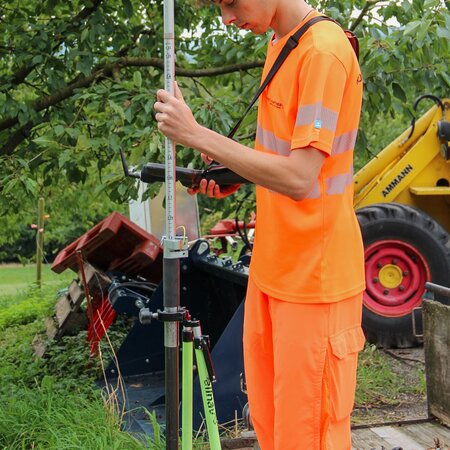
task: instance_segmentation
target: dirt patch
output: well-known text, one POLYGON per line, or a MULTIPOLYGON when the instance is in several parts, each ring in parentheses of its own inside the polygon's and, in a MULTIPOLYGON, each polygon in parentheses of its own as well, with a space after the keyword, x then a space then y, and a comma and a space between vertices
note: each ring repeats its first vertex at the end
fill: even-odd
POLYGON ((393 349, 385 350, 384 353, 389 357, 394 374, 401 379, 401 387, 395 399, 391 399, 394 404, 389 404, 366 408, 355 408, 351 418, 354 425, 367 424, 373 424, 403 421, 412 421, 428 418, 428 413, 425 386, 424 373, 425 367, 423 346, 409 349, 393 349))

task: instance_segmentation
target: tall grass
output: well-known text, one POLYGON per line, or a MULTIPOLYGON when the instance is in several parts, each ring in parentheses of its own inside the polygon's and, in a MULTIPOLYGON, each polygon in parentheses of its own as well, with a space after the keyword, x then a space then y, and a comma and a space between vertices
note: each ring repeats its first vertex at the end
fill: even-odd
POLYGON ((93 393, 89 396, 85 391, 71 392, 61 388, 51 377, 44 377, 39 385, 32 388, 18 385, 10 394, 3 392, 0 398, 0 448, 11 450, 33 449, 52 450, 74 449, 79 450, 89 449, 102 450, 129 450, 149 448, 156 449, 162 447, 157 443, 152 443, 149 438, 142 438, 138 440, 129 434, 120 431, 119 418, 105 408, 99 396, 93 393))

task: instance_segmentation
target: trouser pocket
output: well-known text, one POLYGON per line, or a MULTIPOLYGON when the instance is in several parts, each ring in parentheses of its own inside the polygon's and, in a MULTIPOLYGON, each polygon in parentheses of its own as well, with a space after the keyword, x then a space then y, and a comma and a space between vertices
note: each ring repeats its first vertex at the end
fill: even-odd
POLYGON ((365 339, 361 327, 358 326, 333 335, 329 339, 330 348, 329 365, 330 412, 331 420, 335 421, 339 421, 350 415, 353 408, 356 383, 356 374, 358 353, 364 346, 365 339))

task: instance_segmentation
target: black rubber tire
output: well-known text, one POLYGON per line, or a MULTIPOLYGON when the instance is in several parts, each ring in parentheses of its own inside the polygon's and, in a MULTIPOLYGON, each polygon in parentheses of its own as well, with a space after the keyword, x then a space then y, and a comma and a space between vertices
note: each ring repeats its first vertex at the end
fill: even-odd
MULTIPOLYGON (((362 208, 356 211, 360 225, 365 249, 370 245, 378 241, 393 239, 408 244, 421 254, 428 266, 431 279, 426 280, 444 286, 450 286, 450 237, 448 233, 439 223, 422 211, 413 207, 396 203, 386 203, 384 204, 376 204, 362 208)), ((363 306, 363 329, 367 340, 379 347, 390 348, 403 348, 415 346, 421 343, 413 334, 411 313, 397 317, 387 317, 379 315, 363 306)), ((443 303, 449 304, 449 298, 435 298, 443 303)), ((366 283, 369 281, 366 274, 366 283)))

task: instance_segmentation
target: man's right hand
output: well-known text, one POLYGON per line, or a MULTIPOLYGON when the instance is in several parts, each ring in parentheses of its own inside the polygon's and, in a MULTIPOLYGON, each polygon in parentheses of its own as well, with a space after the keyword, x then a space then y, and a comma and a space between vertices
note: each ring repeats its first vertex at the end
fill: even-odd
MULTIPOLYGON (((206 195, 211 198, 218 198, 216 199, 224 198, 232 194, 238 190, 240 186, 240 184, 233 185, 221 187, 213 180, 207 181, 206 179, 202 179, 198 188, 188 188, 188 194, 193 195, 200 193, 206 195)), ((204 163, 207 165, 211 164, 213 160, 205 154, 201 152, 201 157, 204 163)))
POLYGON ((232 194, 238 190, 241 184, 232 185, 220 187, 214 180, 210 180, 202 179, 200 183, 198 188, 188 188, 188 194, 193 195, 200 193, 206 195, 211 198, 218 198, 216 199, 224 198, 232 194))

